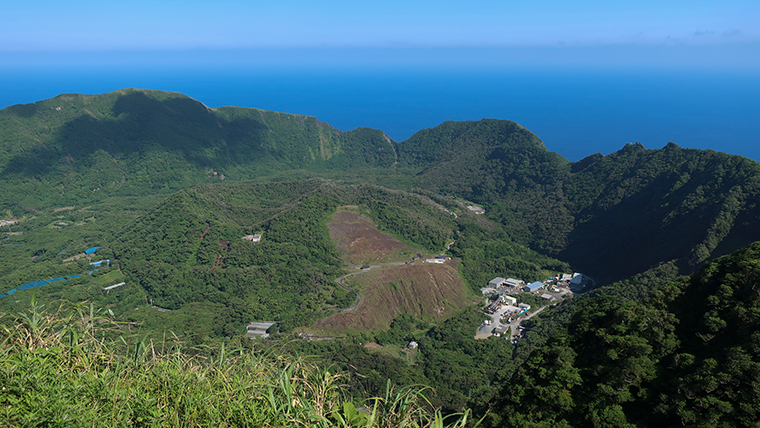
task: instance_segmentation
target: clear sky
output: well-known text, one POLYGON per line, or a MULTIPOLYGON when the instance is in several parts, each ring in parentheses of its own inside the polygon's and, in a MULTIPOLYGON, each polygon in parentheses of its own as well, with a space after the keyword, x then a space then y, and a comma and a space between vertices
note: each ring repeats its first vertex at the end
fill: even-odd
POLYGON ((11 61, 26 58, 23 54, 43 55, 68 52, 225 51, 245 49, 389 49, 401 52, 399 61, 405 61, 403 52, 442 49, 481 49, 478 61, 494 60, 488 50, 507 49, 519 58, 561 61, 577 56, 613 64, 634 57, 634 61, 656 63, 708 64, 712 61, 728 66, 757 67, 760 61, 760 0, 702 1, 698 0, 576 1, 537 0, 529 1, 493 0, 453 1, 449 0, 319 1, 282 0, 278 1, 238 0, 198 1, 194 0, 68 1, 27 0, 0 5, 0 60, 11 61))
POLYGON ((93 0, 0 1, 0 108, 19 103, 29 103, 71 92, 93 94, 134 87, 181 92, 212 106, 233 105, 312 115, 345 131, 362 125, 382 129, 399 142, 419 130, 450 120, 478 120, 484 117, 515 120, 537 134, 551 149, 574 161, 594 152, 611 153, 631 141, 656 149, 671 140, 685 147, 707 148, 760 158, 760 0, 529 0, 383 0, 275 0, 93 0))

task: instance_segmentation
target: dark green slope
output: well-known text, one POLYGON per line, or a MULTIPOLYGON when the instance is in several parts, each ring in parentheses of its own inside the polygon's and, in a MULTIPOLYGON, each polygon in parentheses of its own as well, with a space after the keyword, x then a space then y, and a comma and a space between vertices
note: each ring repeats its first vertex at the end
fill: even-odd
POLYGON ((609 156, 593 155, 574 164, 547 150, 536 136, 511 121, 483 120, 476 122, 447 122, 435 128, 423 130, 399 145, 399 164, 423 168, 415 178, 415 185, 440 192, 457 194, 485 205, 488 217, 500 222, 508 229, 512 239, 545 253, 569 262, 577 269, 594 276, 602 283, 609 283, 649 269, 663 262, 674 261, 684 274, 691 272, 706 260, 735 250, 760 239, 760 206, 760 164, 745 158, 712 151, 683 149, 672 143, 660 150, 648 150, 639 144, 630 144, 609 156))
POLYGON ((23 211, 40 207, 42 202, 64 204, 106 195, 144 194, 183 188, 196 183, 222 179, 239 180, 303 169, 316 171, 354 167, 388 167, 396 161, 393 142, 380 131, 363 128, 347 132, 340 132, 312 117, 233 107, 210 109, 199 102, 180 94, 145 90, 127 89, 101 95, 65 95, 28 105, 13 106, 0 111, 0 167, 6 184, 0 192, 0 203, 3 207, 23 211), (19 197, 31 193, 36 196, 19 197))
POLYGON ((486 119, 476 122, 446 122, 437 127, 421 131, 399 145, 399 164, 424 168, 415 178, 415 185, 436 191, 456 194, 487 205, 488 216, 504 224, 509 229, 511 237, 522 243, 545 251, 560 248, 554 235, 569 231, 572 221, 562 203, 564 199, 562 184, 570 170, 570 163, 559 155, 548 151, 537 137, 520 125, 510 121, 486 119))
POLYGON ((606 157, 595 156, 576 163, 565 187, 567 209, 575 219, 574 228, 566 236, 566 247, 556 255, 582 270, 596 273, 601 280, 615 280, 643 271, 662 261, 675 260, 682 273, 690 273, 704 261, 736 250, 760 239, 760 164, 746 158, 710 151, 683 149, 670 142, 664 149, 650 150, 632 144, 606 157))
POLYGON ((712 427, 756 426, 760 421, 760 388, 760 296, 760 242, 709 263, 697 275, 660 287, 644 302, 600 294, 575 306, 575 313, 569 323, 554 334, 547 344, 535 350, 504 387, 494 407, 492 423, 498 426, 580 426, 660 427, 679 426, 712 427))

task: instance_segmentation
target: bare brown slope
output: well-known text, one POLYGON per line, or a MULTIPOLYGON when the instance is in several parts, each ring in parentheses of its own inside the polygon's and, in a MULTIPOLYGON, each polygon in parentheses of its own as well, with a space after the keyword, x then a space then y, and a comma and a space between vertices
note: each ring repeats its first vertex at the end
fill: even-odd
POLYGON ((338 211, 327 224, 331 238, 341 253, 344 260, 354 265, 375 264, 380 262, 409 261, 414 250, 389 234, 383 233, 377 230, 371 219, 358 213, 347 211, 338 211))
POLYGON ((443 264, 416 263, 407 265, 378 268, 350 278, 349 285, 357 290, 363 297, 363 302, 355 312, 337 314, 317 322, 315 328, 335 334, 364 330, 381 330, 389 328, 391 321, 400 314, 407 313, 431 321, 442 320, 475 301, 468 288, 459 277, 457 269, 458 261, 454 260, 443 264))

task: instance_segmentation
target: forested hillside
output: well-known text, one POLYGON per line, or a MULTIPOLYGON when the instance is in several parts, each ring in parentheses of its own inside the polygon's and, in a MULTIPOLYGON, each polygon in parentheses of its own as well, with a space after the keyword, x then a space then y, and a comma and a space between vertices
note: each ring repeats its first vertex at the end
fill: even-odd
MULTIPOLYGON (((710 150, 683 149, 672 143, 655 151, 633 143, 610 155, 595 154, 573 163, 548 150, 537 136, 514 122, 493 119, 443 123, 397 144, 377 129, 338 131, 312 117, 234 107, 211 109, 181 94, 129 89, 101 95, 70 95, 0 110, 0 211, 4 216, 0 246, 0 312, 24 313, 31 301, 93 303, 136 336, 170 341, 200 356, 213 344, 244 342, 245 325, 252 320, 276 321, 275 338, 266 345, 271 351, 307 354, 355 375, 346 387, 356 398, 382 394, 388 377, 403 385, 422 383, 436 387, 430 402, 450 412, 475 407, 493 426, 740 426, 757 424, 757 293, 760 226, 760 163, 710 150), (516 343, 495 338, 475 341, 472 335, 482 316, 470 303, 488 281, 497 276, 537 282, 571 270, 591 276, 599 289, 561 301, 525 323, 529 331, 516 343), (350 212, 377 235, 384 233, 402 250, 372 258, 361 252, 347 256, 355 238, 331 237, 328 225, 338 212, 350 212), (347 280, 352 287, 387 288, 354 314, 361 322, 338 324, 345 308, 361 301, 356 292, 335 281, 349 272, 364 273, 363 264, 384 264, 370 274, 347 280), (333 331, 349 336, 343 341, 291 341, 289 333, 317 331, 334 320, 333 331), (443 253, 457 259, 438 273, 404 261, 443 253), (485 207, 485 215, 474 213, 472 203, 485 207), (413 339, 420 346, 413 351, 404 347, 413 339), (442 297, 423 300, 428 290, 442 297)), ((547 304, 539 296, 525 293, 520 298, 534 306, 547 304)))
MULTIPOLYGON (((87 241, 81 241, 88 222, 64 227, 51 217, 41 222, 23 221, 25 231, 9 237, 2 256, 8 256, 0 284, 5 292, 31 280, 79 274, 93 269, 86 262, 109 259, 110 267, 55 285, 47 285, 35 291, 39 299, 89 299, 108 306, 118 319, 143 323, 158 332, 168 330, 198 345, 217 338, 241 336, 251 320, 276 320, 281 332, 312 325, 316 320, 333 314, 337 305, 352 306, 357 295, 347 293, 334 281, 350 266, 343 261, 328 233, 327 221, 341 206, 350 206, 372 219, 381 230, 392 234, 412 246, 403 261, 410 261, 415 253, 439 254, 451 243, 466 261, 460 272, 468 283, 467 296, 480 288, 482 279, 502 274, 538 279, 556 270, 567 269, 567 265, 516 244, 498 244, 506 235, 498 225, 461 210, 457 218, 426 196, 369 185, 343 185, 320 179, 255 184, 223 183, 197 185, 178 192, 134 219, 127 219, 123 226, 99 234, 97 260, 65 252, 74 248, 64 237, 80 240, 82 252, 87 241), (104 294, 101 288, 124 280, 128 285, 104 294), (242 239, 255 234, 262 235, 259 242, 242 239), (31 262, 23 257, 32 254, 31 262)), ((23 291, 0 302, 6 307, 23 308, 33 292, 23 291)), ((450 307, 459 308, 472 297, 462 297, 450 307)), ((91 227, 99 227, 97 220, 90 220, 91 227)))
POLYGON ((495 426, 571 427, 576 426, 632 426, 647 427, 680 426, 708 427, 723 426, 754 426, 758 420, 760 357, 760 293, 757 289, 759 277, 760 244, 756 243, 740 251, 712 262, 692 277, 660 287, 643 302, 601 294, 578 305, 569 323, 556 331, 548 343, 534 352, 504 387, 494 404, 492 421, 495 426))
POLYGON ((347 132, 339 131, 313 117, 259 110, 229 107, 211 109, 182 94, 157 91, 126 89, 102 95, 67 94, 32 104, 12 106, 0 111, 0 163, 4 184, 0 190, 0 208, 20 214, 52 204, 67 205, 111 196, 142 195, 146 193, 169 193, 197 183, 230 180, 238 181, 279 174, 284 171, 323 170, 363 167, 388 167, 395 162, 394 143, 380 131, 363 128, 347 132))
POLYGON ((468 199, 485 205, 488 217, 506 226, 510 240, 561 259, 597 279, 600 284, 613 282, 672 261, 686 274, 710 258, 736 250, 760 238, 758 230, 758 163, 744 158, 709 151, 683 149, 671 143, 662 149, 648 150, 635 143, 605 157, 598 153, 573 164, 547 149, 534 134, 514 122, 490 119, 474 122, 446 122, 434 128, 423 130, 401 143, 393 142, 380 131, 362 128, 342 133, 312 117, 233 107, 211 109, 181 94, 131 89, 100 95, 65 95, 32 104, 9 107, 0 112, 0 160, 4 181, 0 194, 0 208, 14 216, 53 206, 84 204, 116 197, 152 194, 166 195, 198 182, 292 180, 318 176, 360 182, 367 181, 405 189, 414 188, 468 199))
POLYGON ((760 164, 748 159, 707 150, 683 149, 672 143, 661 149, 649 150, 638 144, 629 144, 619 151, 606 156, 597 153, 573 164, 546 149, 538 138, 517 124, 508 121, 485 120, 477 122, 447 122, 435 128, 421 131, 399 145, 399 164, 424 168, 415 178, 414 184, 437 192, 459 195, 483 204, 489 217, 506 226, 512 240, 568 262, 577 269, 595 277, 603 285, 650 269, 663 262, 674 261, 683 273, 689 273, 710 258, 729 253, 760 239, 760 228, 755 226, 760 218, 760 164))

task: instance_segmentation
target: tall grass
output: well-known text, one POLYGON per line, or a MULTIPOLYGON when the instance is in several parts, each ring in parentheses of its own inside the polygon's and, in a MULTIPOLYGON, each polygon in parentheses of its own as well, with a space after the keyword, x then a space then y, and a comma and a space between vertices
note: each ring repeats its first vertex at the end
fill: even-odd
POLYGON ((64 307, 48 312, 33 302, 31 308, 23 313, 3 315, 0 322, 0 426, 81 426, 282 427, 462 427, 468 423, 468 413, 446 417, 434 411, 425 398, 422 390, 409 388, 394 389, 389 382, 386 395, 367 399, 361 412, 343 391, 345 376, 300 358, 261 354, 222 346, 212 357, 192 356, 182 352, 177 346, 154 346, 153 342, 113 335, 122 332, 120 325, 87 305, 64 307), (118 336, 118 341, 105 338, 118 336))

